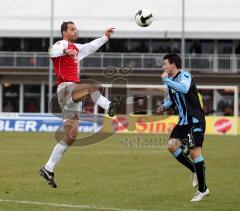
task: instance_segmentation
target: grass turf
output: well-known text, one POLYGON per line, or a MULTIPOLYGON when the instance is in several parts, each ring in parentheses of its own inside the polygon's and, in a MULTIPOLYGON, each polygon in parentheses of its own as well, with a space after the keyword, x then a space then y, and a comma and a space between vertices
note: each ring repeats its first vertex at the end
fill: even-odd
MULTIPOLYGON (((207 181, 211 194, 200 203, 189 203, 195 191, 191 186, 190 172, 178 163, 167 151, 163 146, 138 147, 134 144, 127 145, 123 144, 126 137, 130 140, 136 140, 137 135, 116 135, 102 142, 85 147, 74 146, 67 152, 55 171, 58 189, 51 189, 38 174, 38 170, 47 160, 56 142, 52 133, 5 133, 1 132, 0 139, 0 211, 17 210, 99 210, 94 208, 83 208, 57 207, 41 204, 23 204, 12 202, 6 202, 1 200, 26 201, 32 201, 65 204, 94 206, 100 208, 115 208, 133 210, 131 209, 158 210, 238 210, 240 205, 239 199, 240 193, 240 169, 239 164, 240 138, 232 136, 206 136, 203 149, 207 170, 207 181)), ((158 139, 160 135, 141 135, 141 141, 147 141, 154 137, 158 139)), ((165 135, 161 139, 166 140, 165 135)))

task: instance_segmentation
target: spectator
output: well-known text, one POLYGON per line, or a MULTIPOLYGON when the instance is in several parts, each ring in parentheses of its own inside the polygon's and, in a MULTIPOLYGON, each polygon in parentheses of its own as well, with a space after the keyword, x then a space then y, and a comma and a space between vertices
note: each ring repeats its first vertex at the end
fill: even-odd
POLYGON ((172 46, 172 53, 180 53, 180 51, 178 43, 174 42, 172 46))
POLYGON ((232 107, 229 106, 225 108, 224 111, 224 116, 233 116, 233 111, 232 107))
POLYGON ((239 42, 235 50, 235 54, 238 54, 236 55, 240 54, 240 42, 239 42))
POLYGON ((141 41, 140 45, 134 48, 133 48, 132 52, 147 53, 149 52, 149 50, 145 42, 143 41, 141 41))
POLYGON ((8 100, 6 104, 3 108, 3 112, 14 112, 15 110, 13 105, 11 101, 8 100))
POLYGON ((193 54, 201 54, 202 53, 202 49, 201 46, 198 41, 194 40, 192 43, 191 47, 190 48, 190 53, 193 54))
POLYGON ((38 109, 36 104, 33 100, 31 101, 27 104, 27 112, 32 112, 30 113, 38 112, 38 109))

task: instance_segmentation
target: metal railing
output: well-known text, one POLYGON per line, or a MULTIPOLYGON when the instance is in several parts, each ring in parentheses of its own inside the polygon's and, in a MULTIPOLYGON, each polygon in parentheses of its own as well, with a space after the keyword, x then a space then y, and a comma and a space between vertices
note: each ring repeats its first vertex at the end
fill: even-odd
MULTIPOLYGON (((81 69, 103 69, 107 67, 113 67, 130 66, 134 70, 157 70, 161 69, 162 65, 162 58, 164 54, 151 54, 123 53, 102 53, 98 52, 100 53, 95 53, 87 57, 80 62, 81 69)), ((240 55, 228 54, 220 55, 222 54, 186 54, 185 59, 185 68, 192 71, 211 72, 215 72, 236 73, 240 71, 240 55)), ((48 68, 49 64, 49 56, 47 52, 0 52, 0 68, 32 68, 41 69, 48 68)))

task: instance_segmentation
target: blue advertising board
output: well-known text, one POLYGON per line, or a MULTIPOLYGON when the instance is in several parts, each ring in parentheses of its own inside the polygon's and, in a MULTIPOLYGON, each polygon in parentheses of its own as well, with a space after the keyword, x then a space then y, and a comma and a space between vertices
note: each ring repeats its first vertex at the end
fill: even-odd
MULTIPOLYGON (((59 127, 63 126, 63 120, 51 114, 31 114, 9 113, 0 113, 0 131, 7 131, 12 132, 10 131, 32 132, 52 132, 56 131, 59 127)), ((79 132, 96 132, 101 129, 102 123, 103 122, 99 121, 93 122, 94 118, 90 115, 83 115, 80 121, 79 122, 79 132)))

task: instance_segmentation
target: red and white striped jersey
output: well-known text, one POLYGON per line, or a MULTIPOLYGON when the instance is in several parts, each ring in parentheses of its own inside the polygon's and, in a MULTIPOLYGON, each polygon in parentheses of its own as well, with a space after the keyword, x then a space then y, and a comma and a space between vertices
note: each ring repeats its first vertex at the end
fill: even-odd
POLYGON ((55 43, 51 48, 50 52, 50 56, 53 62, 54 68, 55 73, 56 73, 58 85, 59 84, 63 82, 80 82, 79 73, 79 61, 91 54, 95 52, 104 44, 108 41, 108 37, 104 35, 103 37, 94 40, 88 43, 84 44, 70 43, 66 40, 62 40, 55 43), (75 56, 73 56, 65 55, 63 51, 69 49, 73 49, 75 52, 75 56))

